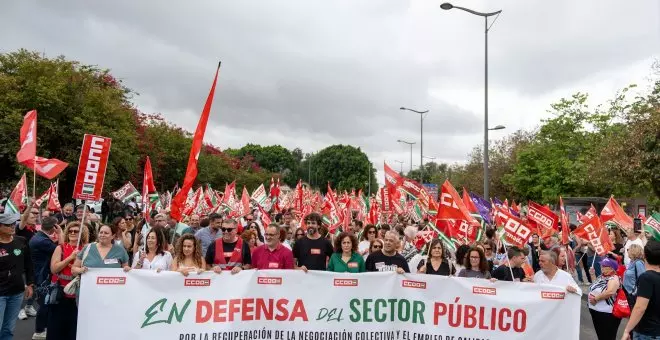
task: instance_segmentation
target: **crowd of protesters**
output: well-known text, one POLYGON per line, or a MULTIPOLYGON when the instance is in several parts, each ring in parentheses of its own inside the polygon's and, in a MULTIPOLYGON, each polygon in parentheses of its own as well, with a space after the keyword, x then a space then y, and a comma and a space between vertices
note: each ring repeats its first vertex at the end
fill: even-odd
POLYGON ((353 220, 346 230, 330 233, 320 214, 312 213, 297 221, 295 211, 287 210, 273 215, 273 223, 262 225, 258 209, 237 219, 221 213, 211 213, 206 216, 192 215, 179 222, 170 218, 166 210, 154 211, 146 220, 133 200, 127 204, 116 201, 104 205, 99 216, 83 206, 65 205, 61 212, 52 215, 35 207, 26 209, 22 215, 0 214, 0 340, 11 339, 17 320, 36 316, 34 339, 76 339, 77 295, 63 292, 90 268, 122 268, 126 270, 176 271, 186 276, 206 271, 238 273, 243 270, 288 269, 358 273, 372 271, 451 276, 498 281, 551 284, 565 288, 567 292, 582 295, 582 286, 588 286, 587 304, 599 339, 615 339, 621 320, 613 315, 614 298, 621 287, 633 310, 625 329, 624 339, 660 339, 660 243, 641 234, 622 235, 617 228, 612 229, 610 235, 617 248, 605 258, 598 257, 590 243, 571 234, 570 243, 563 246, 555 236, 542 239, 535 234, 523 248, 503 245, 495 229, 489 227, 482 239, 470 244, 463 244, 452 250, 439 239, 419 244, 417 235, 427 222, 416 223, 400 216, 378 225, 363 225, 362 221, 353 220))

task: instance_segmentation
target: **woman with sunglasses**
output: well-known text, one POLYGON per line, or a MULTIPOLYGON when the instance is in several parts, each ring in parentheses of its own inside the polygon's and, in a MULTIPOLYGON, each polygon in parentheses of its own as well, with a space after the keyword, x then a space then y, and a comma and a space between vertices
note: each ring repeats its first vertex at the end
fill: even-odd
MULTIPOLYGON (((57 282, 62 289, 73 279, 72 266, 78 254, 81 250, 88 242, 89 237, 87 228, 81 228, 80 222, 71 222, 65 227, 63 235, 63 243, 56 248, 51 258, 50 269, 53 274, 51 282, 57 282), (77 244, 80 236, 80 245, 77 244)), ((50 304, 47 323, 47 339, 75 340, 76 337, 78 308, 76 304, 75 295, 67 295, 62 292, 62 297, 57 304, 50 304)))
POLYGON ((384 246, 384 241, 381 239, 377 238, 370 242, 369 251, 369 253, 368 254, 364 256, 365 261, 369 254, 376 252, 378 252, 382 250, 384 246))
POLYGON ((377 229, 375 225, 369 223, 365 228, 361 236, 361 241, 358 245, 358 251, 362 256, 366 258, 366 257, 369 252, 372 241, 376 239, 377 235, 377 229))
POLYGON ((261 232, 259 224, 256 222, 250 222, 247 229, 250 230, 254 230, 257 235, 257 244, 255 245, 259 246, 263 244, 264 240, 264 238, 261 232))

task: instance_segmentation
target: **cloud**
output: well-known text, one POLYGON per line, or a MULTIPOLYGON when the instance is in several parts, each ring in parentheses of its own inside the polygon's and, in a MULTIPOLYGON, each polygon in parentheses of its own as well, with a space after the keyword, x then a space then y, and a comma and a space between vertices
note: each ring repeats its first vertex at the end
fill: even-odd
MULTIPOLYGON (((443 11, 435 1, 350 1, 292 0, 273 2, 218 1, 176 2, 118 0, 97 2, 65 0, 56 2, 28 1, 9 2, 0 14, 0 29, 11 34, 0 35, 0 44, 5 52, 23 47, 108 68, 129 87, 139 92, 134 102, 145 112, 159 112, 173 122, 193 131, 210 85, 217 60, 223 63, 206 140, 222 148, 239 147, 247 143, 278 144, 311 152, 339 143, 361 146, 380 170, 383 160, 402 160, 409 168, 409 149, 395 141, 403 138, 417 142, 413 149, 413 164, 419 165, 419 115, 398 109, 403 106, 430 111, 424 122, 424 154, 449 162, 463 161, 473 146, 481 143, 483 127, 483 20, 458 10, 443 11)), ((504 10, 489 32, 490 96, 491 125, 507 124, 508 130, 491 134, 496 138, 516 129, 534 127, 547 113, 548 104, 576 90, 593 93, 596 98, 608 98, 614 90, 639 80, 652 57, 660 55, 660 3, 654 0, 641 0, 625 7, 618 1, 479 1, 458 1, 454 4, 485 11, 504 10)))

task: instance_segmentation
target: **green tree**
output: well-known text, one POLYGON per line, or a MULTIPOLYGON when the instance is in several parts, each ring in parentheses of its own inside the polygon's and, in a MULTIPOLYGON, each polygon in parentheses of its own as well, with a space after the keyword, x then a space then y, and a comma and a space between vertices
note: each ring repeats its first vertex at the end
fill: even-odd
POLYGON ((371 191, 375 192, 378 187, 376 176, 376 171, 365 153, 359 148, 348 145, 332 145, 307 158, 304 165, 311 165, 312 176, 317 177, 318 186, 322 192, 327 192, 327 183, 329 182, 332 188, 336 190, 341 190, 362 189, 366 194, 369 188, 369 179, 371 179, 371 191))

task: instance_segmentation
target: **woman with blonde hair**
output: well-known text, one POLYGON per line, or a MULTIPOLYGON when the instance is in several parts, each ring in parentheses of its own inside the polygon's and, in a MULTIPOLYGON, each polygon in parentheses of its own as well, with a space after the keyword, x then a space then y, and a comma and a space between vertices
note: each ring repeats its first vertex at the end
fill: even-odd
POLYGON ((177 240, 177 244, 175 250, 175 255, 171 267, 171 271, 176 271, 187 277, 192 272, 201 273, 205 271, 206 263, 202 255, 200 243, 192 234, 184 234, 177 240))
POLYGON ((76 304, 75 295, 70 295, 64 294, 63 289, 73 278, 72 267, 80 250, 88 243, 89 235, 88 228, 81 228, 81 223, 76 221, 67 224, 63 233, 63 243, 56 248, 51 258, 50 267, 52 278, 51 282, 58 284, 60 297, 58 303, 48 305, 49 311, 47 325, 47 339, 75 340, 76 337, 78 308, 76 304))
POLYGON ((623 289, 629 303, 630 308, 632 309, 636 300, 637 280, 646 270, 644 259, 644 251, 642 247, 636 244, 632 244, 628 250, 628 255, 630 259, 630 262, 625 271, 623 277, 623 289))

